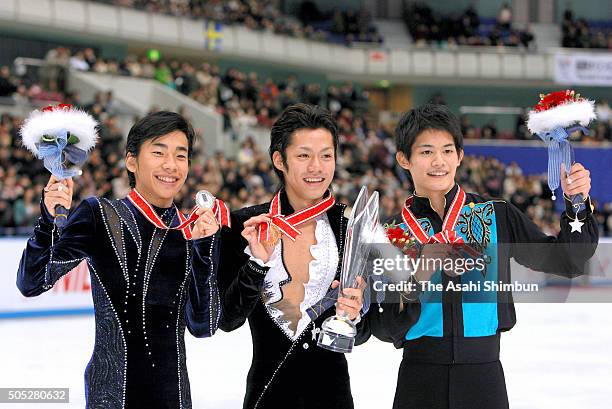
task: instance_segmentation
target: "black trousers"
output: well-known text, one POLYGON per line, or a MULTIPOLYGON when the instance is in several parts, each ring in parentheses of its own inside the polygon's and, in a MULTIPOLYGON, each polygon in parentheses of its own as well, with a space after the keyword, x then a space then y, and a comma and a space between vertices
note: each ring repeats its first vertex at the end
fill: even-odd
POLYGON ((509 406, 503 369, 500 361, 475 364, 436 364, 418 363, 402 360, 399 371, 393 409, 508 409, 509 406))

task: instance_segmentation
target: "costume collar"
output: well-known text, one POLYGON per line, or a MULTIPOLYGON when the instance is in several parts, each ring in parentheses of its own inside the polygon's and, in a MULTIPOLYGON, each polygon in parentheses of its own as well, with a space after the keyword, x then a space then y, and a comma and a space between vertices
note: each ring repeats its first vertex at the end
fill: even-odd
MULTIPOLYGON (((287 193, 285 189, 280 189, 280 199, 282 214, 286 215, 290 215, 294 213, 296 211, 295 210, 290 203, 287 193)), ((332 192, 328 189, 324 194, 322 198, 320 199, 324 199, 328 197, 331 193, 332 192)))
POLYGON ((456 243, 463 242, 462 238, 456 235, 454 230, 459 218, 462 209, 465 203, 466 195, 461 188, 457 188, 457 191, 444 217, 441 231, 431 236, 425 231, 411 209, 412 202, 412 198, 407 199, 402 211, 402 218, 408 229, 418 242, 422 244, 433 243, 456 243))
MULTIPOLYGON (((436 213, 436 212, 431 205, 429 198, 424 196, 420 196, 415 192, 406 200, 411 201, 410 208, 416 215, 430 211, 436 213)), ((457 193, 459 185, 456 182, 451 189, 444 195, 445 200, 444 211, 445 216, 451 204, 457 193)))

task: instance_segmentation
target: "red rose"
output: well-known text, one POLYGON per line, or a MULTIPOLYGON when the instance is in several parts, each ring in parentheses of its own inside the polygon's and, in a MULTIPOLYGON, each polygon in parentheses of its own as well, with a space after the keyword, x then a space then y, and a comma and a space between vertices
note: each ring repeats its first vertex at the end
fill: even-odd
POLYGON ((405 232, 402 228, 398 226, 396 226, 388 228, 386 232, 387 236, 392 243, 394 243, 398 241, 402 238, 404 238, 405 232))

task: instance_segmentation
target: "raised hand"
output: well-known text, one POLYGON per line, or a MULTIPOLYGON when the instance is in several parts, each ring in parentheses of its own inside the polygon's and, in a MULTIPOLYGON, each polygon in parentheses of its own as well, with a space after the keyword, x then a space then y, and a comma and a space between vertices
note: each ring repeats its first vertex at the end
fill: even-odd
POLYGON ((590 191, 591 185, 590 171, 584 168, 582 164, 578 163, 574 163, 571 168, 568 176, 563 162, 561 165, 561 184, 564 194, 570 197, 577 194, 582 194, 585 200, 588 196, 590 191))
POLYGON ((219 229, 219 225, 215 216, 211 209, 204 208, 200 208, 195 212, 199 216, 194 223, 192 230, 192 239, 195 240, 201 238, 208 237, 216 233, 219 229))
MULTIPOLYGON (((365 287, 365 282, 362 277, 357 277, 358 288, 343 288, 343 294, 340 294, 336 305, 337 314, 341 315, 345 315, 351 320, 355 320, 360 313, 363 306, 363 294, 365 287)), ((336 288, 340 284, 338 280, 335 280, 332 284, 332 288, 336 288)))
POLYGON ((44 202, 45 206, 52 217, 56 217, 55 206, 60 205, 67 209, 70 209, 72 202, 73 190, 74 184, 72 178, 68 178, 60 181, 54 176, 52 174, 44 190, 45 191, 44 198, 44 202))
POLYGON ((261 259, 265 264, 269 260, 274 250, 275 245, 266 243, 259 242, 258 237, 258 226, 262 223, 270 222, 272 220, 265 214, 261 215, 255 216, 247 220, 244 224, 244 228, 241 234, 247 241, 252 255, 256 258, 261 259))

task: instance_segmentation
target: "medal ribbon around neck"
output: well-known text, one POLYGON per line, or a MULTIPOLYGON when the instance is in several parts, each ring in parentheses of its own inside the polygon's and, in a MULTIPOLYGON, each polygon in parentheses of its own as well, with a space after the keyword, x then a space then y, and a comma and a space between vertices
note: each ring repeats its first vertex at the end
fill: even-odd
POLYGON ((226 226, 231 228, 231 223, 230 210, 224 201, 216 198, 215 203, 212 210, 220 226, 226 226))
POLYGON ((281 215, 280 192, 274 197, 270 205, 269 215, 271 222, 260 223, 258 227, 258 240, 261 242, 268 242, 270 239, 270 233, 273 225, 278 228, 281 232, 294 241, 301 232, 296 227, 302 224, 313 219, 326 212, 335 205, 335 199, 331 193, 325 198, 321 200, 314 205, 287 216, 281 215))
MULTIPOLYGON (((134 188, 126 197, 140 212, 148 221, 158 228, 169 230, 181 230, 183 235, 186 240, 192 240, 192 224, 200 217, 196 213, 199 208, 197 204, 187 217, 175 207, 175 211, 180 222, 179 226, 171 227, 167 226, 155 211, 151 204, 134 188)), ((220 225, 230 226, 230 214, 229 209, 223 201, 216 199, 215 204, 212 209, 220 225)))
POLYGON ((466 198, 465 192, 458 185, 458 189, 443 222, 442 230, 430 237, 424 230, 409 207, 412 201, 412 195, 407 199, 402 210, 402 217, 406 225, 412 234, 420 244, 445 243, 464 243, 463 238, 458 235, 454 230, 459 218, 461 210, 465 204, 466 198))

